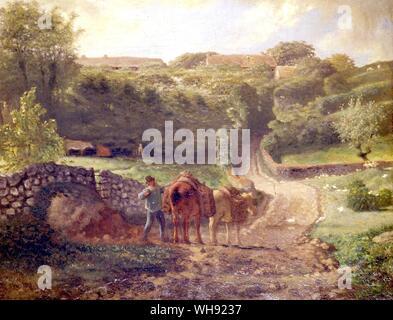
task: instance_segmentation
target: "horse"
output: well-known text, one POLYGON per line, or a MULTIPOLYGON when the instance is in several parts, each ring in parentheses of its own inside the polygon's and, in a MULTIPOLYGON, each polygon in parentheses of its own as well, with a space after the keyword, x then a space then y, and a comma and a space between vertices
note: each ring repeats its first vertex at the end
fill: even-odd
POLYGON ((216 214, 209 218, 209 230, 211 243, 217 246, 217 228, 220 221, 224 222, 226 226, 226 239, 227 245, 231 245, 230 236, 230 225, 235 225, 236 229, 236 239, 237 245, 241 245, 240 236, 240 226, 247 220, 247 216, 256 216, 257 212, 257 208, 254 197, 251 192, 240 192, 237 198, 240 202, 241 208, 234 208, 234 199, 231 194, 227 189, 223 188, 218 190, 214 190, 213 192, 216 208, 216 214))
MULTIPOLYGON (((179 224, 182 217, 183 231, 183 242, 190 245, 189 234, 189 226, 191 218, 193 218, 196 231, 196 236, 198 244, 203 244, 200 229, 202 211, 200 207, 200 201, 198 191, 189 183, 181 181, 176 181, 164 192, 168 192, 167 197, 169 197, 170 205, 170 210, 172 214, 172 219, 174 227, 173 232, 173 243, 179 243, 179 224)), ((164 193, 164 200, 166 196, 164 193)))

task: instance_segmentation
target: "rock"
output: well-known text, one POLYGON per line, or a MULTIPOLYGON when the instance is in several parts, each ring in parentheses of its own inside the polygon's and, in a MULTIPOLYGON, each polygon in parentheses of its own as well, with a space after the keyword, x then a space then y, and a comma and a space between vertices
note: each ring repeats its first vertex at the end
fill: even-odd
POLYGON ((9 189, 7 188, 5 189, 0 189, 0 197, 4 197, 8 195, 9 191, 9 189))
POLYGON ((25 196, 27 197, 31 197, 35 194, 31 191, 29 190, 25 192, 25 196))
POLYGON ((206 253, 205 247, 204 249, 203 247, 200 251, 200 253, 206 253))
POLYGON ((2 198, 0 202, 0 203, 2 206, 6 206, 9 205, 9 201, 5 198, 2 198))
POLYGON ((32 186, 32 179, 30 178, 28 179, 26 179, 23 184, 26 190, 30 190, 32 186))
POLYGON ((33 166, 29 166, 26 171, 28 177, 31 177, 36 175, 38 170, 37 166, 35 165, 31 165, 33 166))
POLYGON ((392 242, 393 240, 393 231, 388 231, 390 232, 385 232, 373 238, 373 242, 377 243, 381 243, 392 242))
POLYGON ((18 209, 16 208, 21 208, 22 207, 22 203, 18 201, 17 200, 16 202, 12 203, 11 207, 12 205, 12 208, 18 209))
POLYGON ((19 184, 22 178, 20 174, 18 173, 14 173, 16 174, 11 175, 8 179, 10 186, 13 187, 19 184))
POLYGON ((0 177, 0 189, 5 189, 7 186, 7 179, 4 177, 0 177))
POLYGON ((31 208, 27 207, 24 207, 22 211, 24 214, 31 214, 31 208))
POLYGON ((14 187, 10 189, 10 194, 13 196, 17 197, 19 194, 18 189, 14 187))
POLYGON ((33 207, 35 205, 35 201, 34 198, 29 198, 26 200, 26 204, 31 207, 33 207))
POLYGON ((10 215, 8 216, 12 215, 15 215, 16 212, 15 209, 11 208, 6 210, 6 215, 10 215))
POLYGON ((33 181, 34 186, 39 186, 41 184, 39 179, 37 178, 36 177, 33 181))
POLYGON ((317 238, 314 239, 309 242, 313 245, 319 246, 318 245, 320 244, 320 240, 317 238))
POLYGON ((330 246, 326 243, 321 243, 320 248, 322 248, 324 250, 329 250, 330 248, 330 246))

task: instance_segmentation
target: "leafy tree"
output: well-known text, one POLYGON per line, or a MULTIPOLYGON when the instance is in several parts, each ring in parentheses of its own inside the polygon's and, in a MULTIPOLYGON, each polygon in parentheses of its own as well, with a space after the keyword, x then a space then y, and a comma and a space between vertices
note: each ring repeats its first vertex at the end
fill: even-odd
POLYGON ((295 65, 300 60, 306 58, 311 58, 315 56, 315 48, 311 45, 303 41, 295 41, 291 42, 281 42, 273 48, 267 50, 267 53, 273 56, 276 60, 279 65, 295 65))
POLYGON ((339 120, 338 120, 333 124, 340 138, 343 143, 349 143, 358 150, 358 156, 362 158, 365 162, 368 160, 367 156, 371 153, 373 140, 375 138, 383 133, 385 121, 388 119, 386 109, 372 101, 365 104, 362 102, 361 97, 355 100, 351 98, 347 109, 342 111, 343 113, 339 120))
POLYGON ((321 80, 337 72, 336 71, 329 61, 323 60, 319 58, 315 57, 308 57, 299 60, 296 70, 296 74, 299 76, 308 77, 313 77, 317 79, 317 80, 321 80))
POLYGON ((54 98, 57 92, 63 88, 77 71, 75 48, 75 40, 78 34, 74 29, 74 15, 67 19, 62 16, 56 7, 47 14, 41 9, 36 1, 29 2, 16 1, 7 3, 5 7, 0 9, 0 46, 6 58, 1 60, 1 68, 8 76, 2 79, 2 82, 12 86, 16 85, 16 90, 7 91, 12 97, 4 96, 2 100, 6 99, 10 102, 32 87, 37 87, 37 97, 51 112, 50 107, 54 105, 54 98), (39 21, 44 16, 50 17, 50 22, 46 23, 48 28, 40 28, 39 21), (13 70, 16 74, 10 74, 6 70, 13 70))
POLYGON ((0 157, 5 161, 7 169, 19 169, 31 164, 52 161, 56 160, 64 154, 64 147, 62 138, 57 133, 57 126, 55 120, 41 120, 46 111, 40 104, 36 103, 35 87, 23 95, 20 99, 20 108, 10 113, 11 122, 0 127, 0 157))
POLYGON ((338 72, 344 72, 351 71, 355 69, 355 65, 354 60, 349 57, 348 55, 344 54, 335 54, 331 56, 331 57, 327 59, 337 71, 338 72))

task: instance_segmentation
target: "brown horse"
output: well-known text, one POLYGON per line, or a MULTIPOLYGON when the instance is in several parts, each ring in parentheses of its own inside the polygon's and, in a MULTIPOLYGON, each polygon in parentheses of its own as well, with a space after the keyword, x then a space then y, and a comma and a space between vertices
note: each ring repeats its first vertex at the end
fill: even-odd
POLYGON ((188 244, 190 243, 189 236, 189 226, 191 218, 193 218, 196 231, 197 241, 198 243, 203 244, 203 243, 200 231, 201 219, 201 211, 198 192, 192 185, 186 182, 178 181, 170 186, 166 191, 169 197, 174 228, 173 233, 173 243, 179 243, 179 231, 178 231, 181 218, 182 218, 183 230, 183 241, 188 244))

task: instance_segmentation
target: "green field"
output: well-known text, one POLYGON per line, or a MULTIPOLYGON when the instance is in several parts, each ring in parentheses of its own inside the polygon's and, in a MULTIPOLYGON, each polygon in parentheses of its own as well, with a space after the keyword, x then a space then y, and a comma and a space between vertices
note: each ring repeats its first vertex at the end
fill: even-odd
POLYGON ((342 266, 347 265, 354 268, 354 277, 353 282, 357 287, 356 294, 358 298, 370 298, 374 299, 383 298, 393 298, 393 243, 376 244, 372 240, 375 236, 385 231, 393 231, 393 206, 380 211, 362 212, 356 212, 346 207, 347 188, 349 183, 356 179, 360 179, 364 181, 369 189, 374 193, 383 188, 393 189, 393 169, 371 169, 357 172, 342 176, 326 176, 309 179, 306 183, 319 188, 322 195, 322 209, 325 219, 317 224, 312 231, 311 236, 332 244, 336 247, 335 255, 342 266))
POLYGON ((81 166, 87 168, 93 168, 97 171, 102 170, 109 170, 126 178, 137 180, 143 183, 145 176, 150 175, 155 176, 157 180, 160 184, 167 184, 178 175, 181 171, 188 170, 201 181, 213 188, 215 188, 228 183, 225 168, 213 165, 149 165, 139 160, 127 158, 113 158, 109 159, 105 158, 83 157, 65 157, 58 163, 73 166, 81 166))
MULTIPOLYGON (((362 160, 357 155, 357 150, 345 144, 343 144, 320 150, 306 150, 300 153, 283 155, 281 158, 283 164, 292 165, 322 164, 337 163, 348 163, 361 162, 362 160)), ((373 161, 382 160, 389 161, 393 161, 393 136, 389 135, 378 140, 375 144, 372 152, 369 156, 369 159, 373 161)))

